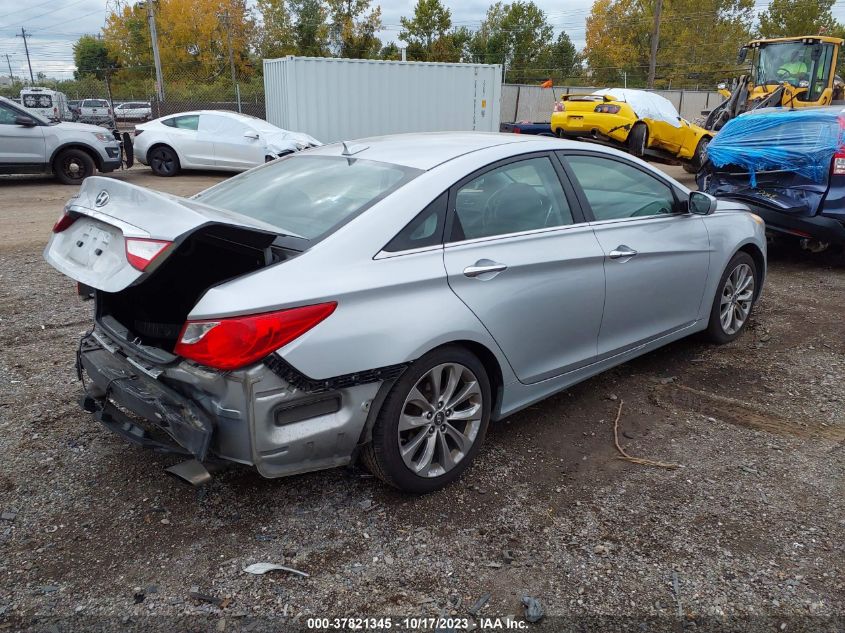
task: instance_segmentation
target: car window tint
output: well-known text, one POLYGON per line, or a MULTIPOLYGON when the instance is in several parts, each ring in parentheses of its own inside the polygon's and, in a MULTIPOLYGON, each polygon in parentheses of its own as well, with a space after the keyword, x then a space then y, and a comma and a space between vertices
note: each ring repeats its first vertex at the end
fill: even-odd
POLYGON ((3 104, 0 104, 0 125, 15 125, 15 120, 19 113, 8 107, 3 104))
POLYGON ((200 115, 186 115, 184 116, 179 116, 169 120, 172 122, 167 124, 180 129, 193 130, 198 130, 200 115))
POLYGON ((451 241, 457 241, 573 224, 572 213, 555 169, 548 157, 537 157, 507 164, 489 171, 460 187, 456 194, 455 209, 455 221, 452 228, 451 241))
POLYGON ((275 161, 226 181, 196 196, 201 202, 245 215, 279 227, 283 231, 313 240, 324 236, 416 176, 420 171, 397 165, 383 162, 335 157, 297 155, 292 157, 275 161))
POLYGON ((448 199, 448 192, 444 192, 421 212, 401 231, 393 239, 383 250, 390 252, 396 252, 438 245, 442 243, 443 226, 445 222, 448 199))
POLYGON ((596 156, 574 155, 566 158, 583 190, 596 220, 604 220, 672 214, 676 208, 676 201, 672 188, 634 166, 618 160, 596 156))

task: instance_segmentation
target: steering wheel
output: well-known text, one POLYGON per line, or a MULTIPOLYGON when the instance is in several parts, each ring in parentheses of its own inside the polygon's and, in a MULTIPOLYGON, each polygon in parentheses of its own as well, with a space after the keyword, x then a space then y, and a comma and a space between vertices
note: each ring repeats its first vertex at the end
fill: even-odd
POLYGON ((776 74, 777 75, 779 79, 784 79, 790 76, 791 76, 791 72, 787 69, 785 67, 781 67, 777 69, 776 74))
POLYGON ((532 186, 520 183, 513 183, 500 189, 492 194, 488 199, 485 205, 483 216, 483 225, 486 229, 501 220, 501 214, 505 207, 502 204, 504 193, 513 196, 518 195, 523 203, 522 210, 526 215, 541 211, 543 206, 543 199, 532 186))

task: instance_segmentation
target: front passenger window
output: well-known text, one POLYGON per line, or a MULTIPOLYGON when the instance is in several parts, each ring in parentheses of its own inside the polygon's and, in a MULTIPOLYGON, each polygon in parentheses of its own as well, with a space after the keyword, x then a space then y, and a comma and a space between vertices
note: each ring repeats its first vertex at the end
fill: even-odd
POLYGON ((19 114, 15 111, 1 104, 0 105, 0 125, 15 125, 15 120, 19 114))
POLYGON ((597 221, 671 214, 676 212, 677 204, 673 190, 667 185, 634 166, 621 161, 597 156, 572 155, 565 158, 572 169, 582 188, 597 221))

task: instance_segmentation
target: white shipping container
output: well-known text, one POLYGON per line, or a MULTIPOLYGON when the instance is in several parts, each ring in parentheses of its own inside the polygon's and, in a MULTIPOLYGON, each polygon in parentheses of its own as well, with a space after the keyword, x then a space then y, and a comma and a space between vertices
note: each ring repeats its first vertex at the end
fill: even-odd
POLYGON ((436 131, 462 131, 473 130, 497 132, 499 128, 501 93, 501 65, 386 61, 302 57, 288 57, 263 61, 266 110, 269 122, 284 129, 306 133, 325 143, 393 133, 436 131))

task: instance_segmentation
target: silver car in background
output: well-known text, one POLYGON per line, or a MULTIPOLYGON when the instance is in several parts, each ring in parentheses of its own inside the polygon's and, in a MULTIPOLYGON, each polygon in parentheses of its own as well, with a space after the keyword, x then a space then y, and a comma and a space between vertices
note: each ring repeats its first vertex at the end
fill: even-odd
POLYGON ((253 466, 267 478, 344 465, 359 458, 382 480, 409 492, 429 492, 456 480, 478 452, 491 420, 498 420, 589 377, 680 338, 702 331, 719 344, 742 333, 767 272, 763 222, 740 204, 722 202, 686 188, 645 163, 614 150, 554 139, 478 133, 441 133, 382 137, 316 148, 271 162, 185 200, 104 178, 89 178, 57 224, 44 256, 54 267, 90 289, 96 297, 95 324, 79 345, 78 368, 87 390, 84 405, 106 426, 138 444, 185 453, 195 475, 205 461, 224 460, 253 466))

